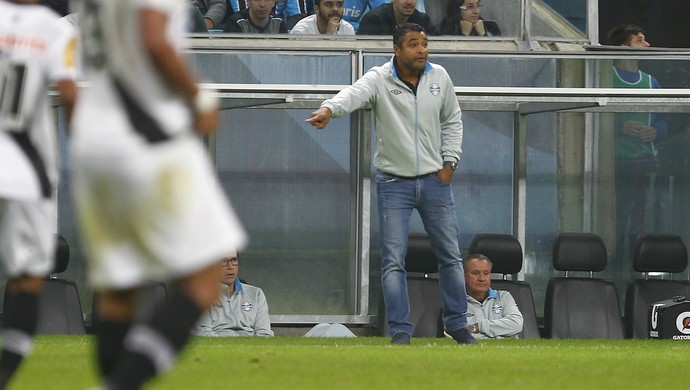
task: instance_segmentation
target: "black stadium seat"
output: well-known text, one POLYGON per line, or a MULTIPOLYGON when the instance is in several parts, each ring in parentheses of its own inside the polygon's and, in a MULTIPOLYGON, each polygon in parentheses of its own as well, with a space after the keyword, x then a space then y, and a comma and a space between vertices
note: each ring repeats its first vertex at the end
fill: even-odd
POLYGON ((56 255, 54 268, 50 274, 44 281, 44 289, 40 295, 39 304, 38 322, 36 330, 36 334, 58 334, 81 335, 86 333, 82 310, 76 283, 72 281, 57 278, 57 274, 64 272, 69 264, 70 254, 69 245, 63 236, 58 234, 56 242, 56 255))
MULTIPOLYGON (((438 277, 438 264, 427 236, 422 234, 413 234, 409 236, 407 255, 405 259, 405 268, 408 273, 407 280, 410 309, 409 319, 413 327, 412 337, 443 337, 442 306, 438 277)), ((389 336, 383 295, 381 295, 378 314, 380 331, 382 336, 389 336)))
POLYGON ((665 235, 645 234, 639 236, 636 241, 633 260, 633 267, 635 271, 643 273, 646 278, 633 281, 627 286, 625 308, 625 316, 626 334, 628 338, 648 339, 648 313, 650 305, 656 302, 673 298, 675 296, 684 296, 690 299, 690 284, 686 281, 680 281, 656 279, 648 279, 648 273, 653 272, 669 273, 669 274, 685 272, 688 263, 687 254, 687 249, 681 237, 676 235, 665 235))
POLYGON ((556 270, 566 272, 566 277, 551 278, 547 286, 544 310, 545 322, 545 336, 549 338, 604 339, 624 339, 624 333, 617 291, 615 286, 612 282, 592 277, 592 272, 604 271, 607 261, 607 254, 604 242, 598 235, 587 233, 560 233, 553 243, 553 265, 556 270), (591 277, 568 277, 568 271, 589 272, 591 277))

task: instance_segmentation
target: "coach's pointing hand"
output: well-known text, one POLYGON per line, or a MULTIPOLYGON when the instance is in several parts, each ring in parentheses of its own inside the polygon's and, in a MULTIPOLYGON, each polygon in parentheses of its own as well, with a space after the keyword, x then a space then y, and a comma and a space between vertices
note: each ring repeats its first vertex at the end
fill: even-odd
POLYGON ((311 117, 304 121, 311 124, 319 129, 323 129, 328 123, 332 115, 332 111, 326 107, 322 107, 317 110, 311 113, 311 117))

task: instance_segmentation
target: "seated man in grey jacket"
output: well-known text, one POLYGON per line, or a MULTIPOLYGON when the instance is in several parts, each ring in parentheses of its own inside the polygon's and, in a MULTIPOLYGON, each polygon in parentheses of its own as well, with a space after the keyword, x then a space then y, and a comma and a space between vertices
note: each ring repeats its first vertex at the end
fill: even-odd
POLYGON ((237 251, 233 251, 226 257, 221 260, 219 264, 222 270, 221 282, 218 286, 221 290, 221 296, 211 309, 202 315, 193 332, 197 336, 221 337, 244 336, 265 336, 270 337, 274 336, 270 324, 267 301, 263 292, 260 288, 242 283, 238 280, 239 262, 239 256, 237 251))
POLYGON ((479 254, 471 254, 464 259, 464 272, 468 301, 467 320, 469 332, 477 339, 517 337, 523 328, 523 317, 513 297, 508 291, 496 290, 491 288, 491 277, 492 263, 486 256, 479 254))

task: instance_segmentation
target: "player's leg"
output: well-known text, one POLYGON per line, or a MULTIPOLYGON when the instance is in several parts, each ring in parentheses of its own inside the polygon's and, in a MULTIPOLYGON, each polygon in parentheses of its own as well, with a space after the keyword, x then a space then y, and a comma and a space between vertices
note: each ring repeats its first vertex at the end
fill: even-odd
POLYGON ((33 344, 33 339, 38 319, 38 297, 43 285, 43 277, 29 276, 10 278, 7 283, 7 295, 5 301, 8 307, 5 307, 2 330, 2 351, 0 355, 0 388, 5 388, 8 382, 20 365, 24 357, 31 351, 33 344))
POLYGON ((43 286, 43 276, 52 269, 54 260, 54 238, 49 220, 54 206, 51 201, 29 202, 15 202, 0 199, 0 256, 3 260, 9 277, 7 284, 2 329, 2 350, 0 354, 0 389, 5 387, 21 363, 24 357, 28 355, 33 345, 33 338, 38 320, 38 299, 43 286))
POLYGON ((191 329, 196 323, 202 312, 209 309, 220 295, 218 289, 219 267, 215 263, 175 283, 176 290, 171 299, 158 310, 150 319, 143 323, 135 325, 126 336, 124 342, 124 352, 115 369, 106 380, 106 384, 112 389, 138 389, 149 379, 171 368, 175 361, 178 354, 189 339, 191 329))
POLYGON ((101 252, 105 258, 92 264, 91 270, 93 283, 99 280, 106 285, 129 285, 142 283, 151 279, 171 278, 175 283, 175 293, 146 320, 133 324, 123 341, 123 352, 111 373, 105 379, 105 385, 117 389, 136 389, 153 377, 171 368, 178 354, 189 338, 190 331, 202 313, 213 305, 219 295, 218 282, 220 277, 217 259, 235 245, 243 235, 241 228, 230 222, 229 210, 213 177, 213 172, 202 145, 196 140, 179 139, 146 151, 140 165, 137 160, 127 159, 117 174, 110 175, 124 184, 117 183, 119 188, 128 188, 126 192, 119 191, 114 187, 109 188, 109 196, 118 198, 116 202, 100 203, 103 207, 117 206, 120 210, 117 214, 109 212, 101 215, 113 215, 107 227, 123 238, 122 246, 128 250, 120 254, 101 252), (142 170, 143 163, 150 165, 150 169, 142 170), (115 277, 118 272, 123 273, 119 279, 115 277))
POLYGON ((96 298, 98 300, 96 304, 98 323, 97 348, 97 362, 102 376, 106 377, 111 374, 115 365, 123 353, 123 343, 126 335, 130 329, 137 313, 137 305, 139 294, 139 289, 128 289, 126 290, 111 290, 99 291, 96 298))

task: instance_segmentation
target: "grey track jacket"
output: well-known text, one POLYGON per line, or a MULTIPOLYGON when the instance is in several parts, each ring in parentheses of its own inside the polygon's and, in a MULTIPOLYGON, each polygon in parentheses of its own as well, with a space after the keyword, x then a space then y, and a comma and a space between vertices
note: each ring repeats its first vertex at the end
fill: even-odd
POLYGON ((412 177, 432 173, 442 169, 443 161, 458 161, 460 157, 463 132, 461 113, 451 78, 443 67, 428 62, 418 84, 416 97, 408 86, 400 80, 393 65, 394 57, 390 62, 378 67, 374 67, 352 85, 344 89, 331 99, 324 101, 321 106, 329 108, 334 117, 343 116, 370 104, 375 114, 376 138, 377 146, 374 162, 376 169, 397 176, 412 177))
POLYGON ((209 311, 203 313, 192 334, 200 336, 221 337, 244 336, 273 336, 274 334, 271 329, 267 302, 263 291, 257 287, 241 283, 236 279, 234 295, 230 296, 228 286, 220 283, 221 296, 209 311))
POLYGON ((480 302, 468 295, 468 303, 467 318, 468 324, 479 323, 479 333, 472 335, 478 339, 515 337, 523 328, 523 317, 513 297, 508 291, 489 289, 487 298, 482 302, 480 302))

